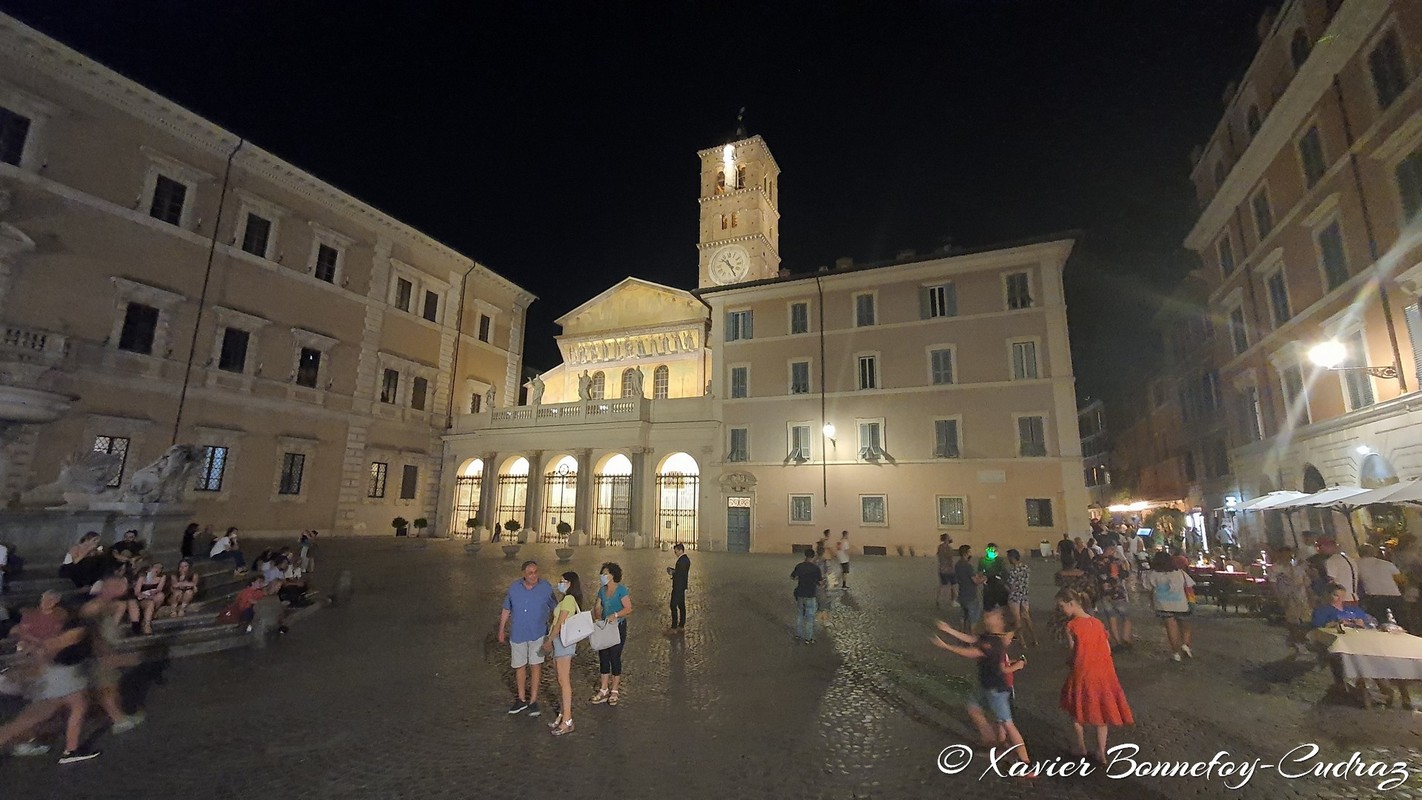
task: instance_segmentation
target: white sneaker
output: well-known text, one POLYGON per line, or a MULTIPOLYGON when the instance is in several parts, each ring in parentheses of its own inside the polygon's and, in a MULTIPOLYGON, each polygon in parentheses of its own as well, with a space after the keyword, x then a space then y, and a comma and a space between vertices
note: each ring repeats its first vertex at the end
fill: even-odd
POLYGON ((31 741, 18 743, 11 748, 11 755, 18 757, 38 756, 47 754, 51 748, 47 745, 41 744, 31 741))
POLYGON ((1171 653, 1171 660, 1175 662, 1181 662, 1182 659, 1180 653, 1171 653))
POLYGON ((144 715, 140 712, 128 716, 111 726, 111 732, 115 734, 120 734, 128 732, 139 726, 144 720, 144 715))
POLYGON ((1191 649, 1188 645, 1182 645, 1180 649, 1183 654, 1187 657, 1193 659, 1193 653, 1191 649))

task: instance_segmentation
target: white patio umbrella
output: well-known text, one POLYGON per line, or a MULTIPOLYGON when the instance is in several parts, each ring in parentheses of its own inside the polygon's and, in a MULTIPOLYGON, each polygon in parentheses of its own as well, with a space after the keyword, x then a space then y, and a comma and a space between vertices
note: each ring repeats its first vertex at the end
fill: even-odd
POLYGON ((1280 505, 1280 508, 1286 507, 1325 506, 1337 504, 1350 498, 1368 491, 1358 486, 1337 485, 1320 491, 1296 500, 1280 505))
POLYGON ((1276 506, 1302 498, 1312 496, 1305 493, 1291 490, 1277 490, 1257 498, 1237 507, 1236 511, 1258 511, 1274 509, 1276 506))

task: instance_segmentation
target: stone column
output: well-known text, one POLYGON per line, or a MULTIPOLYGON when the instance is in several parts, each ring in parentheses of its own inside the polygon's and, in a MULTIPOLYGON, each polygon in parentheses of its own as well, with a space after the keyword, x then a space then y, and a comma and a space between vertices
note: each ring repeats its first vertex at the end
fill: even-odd
POLYGON ((578 463, 576 479, 574 529, 590 536, 593 510, 593 474, 592 451, 589 447, 573 452, 578 463))
POLYGON ((498 477, 498 454, 494 452, 480 454, 483 465, 483 472, 480 487, 479 517, 481 521, 481 527, 485 532, 484 539, 491 539, 493 528, 499 524, 497 517, 498 477))
POLYGON ((630 456, 631 472, 629 492, 630 510, 629 530, 638 536, 642 546, 651 546, 650 535, 652 528, 649 524, 649 509, 647 499, 651 493, 646 486, 647 476, 647 462, 651 450, 641 447, 632 447, 630 456))
POLYGON ((534 450, 526 454, 529 466, 525 511, 523 523, 523 528, 529 530, 528 537, 530 541, 537 541, 538 528, 541 524, 541 517, 543 486, 543 472, 544 450, 534 450))

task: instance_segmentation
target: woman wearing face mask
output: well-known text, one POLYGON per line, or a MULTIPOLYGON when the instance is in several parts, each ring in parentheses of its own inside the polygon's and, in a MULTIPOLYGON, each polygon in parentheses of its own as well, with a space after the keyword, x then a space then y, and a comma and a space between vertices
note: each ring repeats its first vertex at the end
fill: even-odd
POLYGON ((601 678, 599 692, 591 699, 594 704, 606 703, 615 706, 619 701, 620 678, 622 670, 621 657, 627 636, 626 617, 632 613, 632 605, 627 588, 621 584, 622 568, 615 561, 602 564, 599 577, 601 585, 597 593, 597 599, 592 608, 594 620, 605 620, 609 624, 615 623, 619 626, 620 641, 617 645, 598 651, 601 678))
POLYGON ((579 577, 577 572, 564 572, 556 588, 562 597, 553 611, 553 621, 543 647, 545 652, 551 652, 554 659, 561 696, 561 703, 558 716, 550 726, 553 736, 574 732, 572 713, 571 661, 576 651, 576 643, 566 646, 562 644, 561 631, 564 624, 573 616, 580 613, 582 597, 579 577))

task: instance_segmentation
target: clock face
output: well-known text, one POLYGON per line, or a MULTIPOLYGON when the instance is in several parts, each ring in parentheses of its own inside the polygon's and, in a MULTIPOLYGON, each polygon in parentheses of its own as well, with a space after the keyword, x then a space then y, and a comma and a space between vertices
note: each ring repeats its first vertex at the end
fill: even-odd
POLYGON ((744 280, 749 271, 750 263, 750 256, 747 250, 739 245, 727 245, 717 250, 712 254, 709 264, 709 273, 712 280, 718 284, 727 284, 734 283, 744 280))

